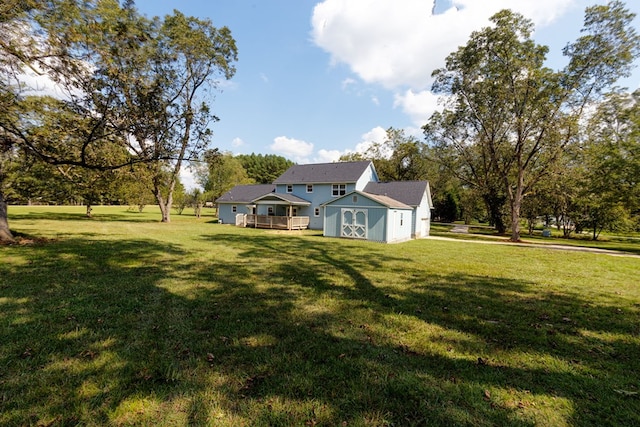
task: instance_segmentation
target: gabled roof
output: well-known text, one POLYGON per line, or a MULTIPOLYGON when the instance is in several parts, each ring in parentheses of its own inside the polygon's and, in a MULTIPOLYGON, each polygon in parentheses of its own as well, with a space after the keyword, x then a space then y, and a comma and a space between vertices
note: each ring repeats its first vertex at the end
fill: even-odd
POLYGON ((355 194, 357 194, 374 201, 384 206, 389 208, 406 209, 412 209, 412 207, 390 197, 382 195, 378 195, 354 190, 342 196, 322 204, 321 206, 325 206, 330 205, 340 200, 350 197, 355 194))
POLYGON ((383 182, 381 183, 371 182, 364 188, 364 192, 378 195, 387 196, 391 198, 413 207, 419 206, 426 191, 430 208, 432 204, 430 196, 429 185, 427 181, 398 181, 396 182, 383 182))
POLYGON ((270 200, 277 199, 291 204, 307 206, 311 205, 311 202, 296 196, 292 194, 282 193, 271 193, 260 196, 252 201, 256 202, 269 199, 270 200))
POLYGON ((357 182, 372 162, 368 161, 357 161, 353 162, 342 162, 299 165, 293 165, 279 177, 274 182, 274 184, 290 184, 305 183, 303 184, 353 183, 357 182))
POLYGON ((254 200, 260 197, 275 192, 275 185, 271 184, 256 184, 254 185, 240 185, 236 186, 217 199, 216 198, 216 203, 250 203, 254 200))

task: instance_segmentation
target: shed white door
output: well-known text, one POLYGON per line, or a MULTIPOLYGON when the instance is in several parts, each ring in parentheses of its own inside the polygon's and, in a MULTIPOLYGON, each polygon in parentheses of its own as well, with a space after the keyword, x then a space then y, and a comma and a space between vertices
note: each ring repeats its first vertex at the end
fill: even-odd
POLYGON ((366 239, 367 237, 368 214, 366 209, 353 209, 343 208, 341 211, 341 237, 366 239))

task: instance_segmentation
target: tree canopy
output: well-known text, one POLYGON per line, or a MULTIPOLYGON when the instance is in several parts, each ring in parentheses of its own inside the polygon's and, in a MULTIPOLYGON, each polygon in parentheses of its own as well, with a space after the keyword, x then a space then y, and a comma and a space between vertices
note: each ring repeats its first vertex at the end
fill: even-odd
MULTIPOLYGON (((209 125, 217 120, 211 109, 209 92, 217 89, 219 81, 234 76, 238 50, 228 27, 215 28, 210 21, 187 16, 177 11, 163 18, 149 19, 139 14, 132 0, 120 4, 117 0, 54 0, 43 2, 33 0, 0 7, 0 104, 0 136, 3 158, 11 151, 23 150, 45 163, 107 171, 143 163, 152 175, 154 195, 161 207, 163 221, 168 221, 173 192, 183 161, 199 156, 210 143, 211 133, 209 125), (52 97, 30 86, 30 74, 45 76, 51 86, 55 85, 56 96, 52 97)), ((0 239, 11 239, 6 217, 4 161, 0 160, 0 239)))
POLYGON ((448 56, 445 67, 434 71, 434 92, 447 96, 446 108, 440 113, 435 113, 423 128, 428 142, 434 147, 439 160, 453 171, 467 184, 478 188, 490 209, 495 209, 506 199, 510 208, 511 240, 520 240, 520 221, 523 199, 550 171, 568 146, 579 142, 579 124, 588 105, 596 100, 621 77, 627 76, 640 51, 640 39, 632 25, 633 15, 618 1, 587 8, 581 37, 562 51, 569 59, 568 66, 556 72, 545 66, 548 47, 536 44, 532 38, 533 22, 507 9, 491 17, 492 26, 473 33, 467 43, 448 56))

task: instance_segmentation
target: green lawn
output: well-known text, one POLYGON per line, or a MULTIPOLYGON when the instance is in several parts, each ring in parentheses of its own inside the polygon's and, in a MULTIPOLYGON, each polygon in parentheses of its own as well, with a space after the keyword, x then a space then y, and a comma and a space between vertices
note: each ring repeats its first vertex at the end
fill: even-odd
POLYGON ((317 232, 280 233, 215 224, 206 209, 203 218, 174 215, 172 224, 160 224, 158 211, 127 212, 125 207, 95 207, 93 219, 83 218, 83 207, 11 207, 9 211, 10 225, 24 244, 0 247, 0 425, 408 426, 412 425, 625 426, 640 425, 640 259, 535 248, 430 240, 422 240, 393 245, 324 238, 317 232))

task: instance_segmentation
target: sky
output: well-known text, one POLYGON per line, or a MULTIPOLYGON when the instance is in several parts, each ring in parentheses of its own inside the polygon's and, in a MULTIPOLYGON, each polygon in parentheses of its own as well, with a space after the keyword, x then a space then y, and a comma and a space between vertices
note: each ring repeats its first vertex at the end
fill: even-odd
MULTIPOLYGON (((531 19, 535 25, 534 39, 537 43, 549 46, 547 65, 554 69, 561 69, 567 62, 561 53, 562 48, 579 37, 586 7, 605 2, 588 0, 241 0, 136 0, 136 8, 146 16, 164 16, 176 9, 187 15, 210 19, 215 27, 229 26, 238 48, 237 72, 232 79, 220 83, 220 91, 209 101, 220 120, 211 126, 214 135, 212 145, 234 154, 277 154, 300 164, 336 161, 343 154, 364 150, 370 143, 383 141, 388 128, 404 129, 406 134, 422 138, 420 129, 438 107, 437 98, 430 92, 432 71, 443 66, 446 56, 468 41, 471 32, 489 25, 489 17, 501 9, 509 8, 531 19)), ((619 83, 633 91, 640 87, 640 68, 635 68, 632 76, 619 83)), ((627 0, 627 7, 640 16, 640 1, 627 0)), ((188 170, 183 177, 187 188, 191 184, 188 170)), ((635 19, 636 28, 640 28, 640 18, 635 19)))

